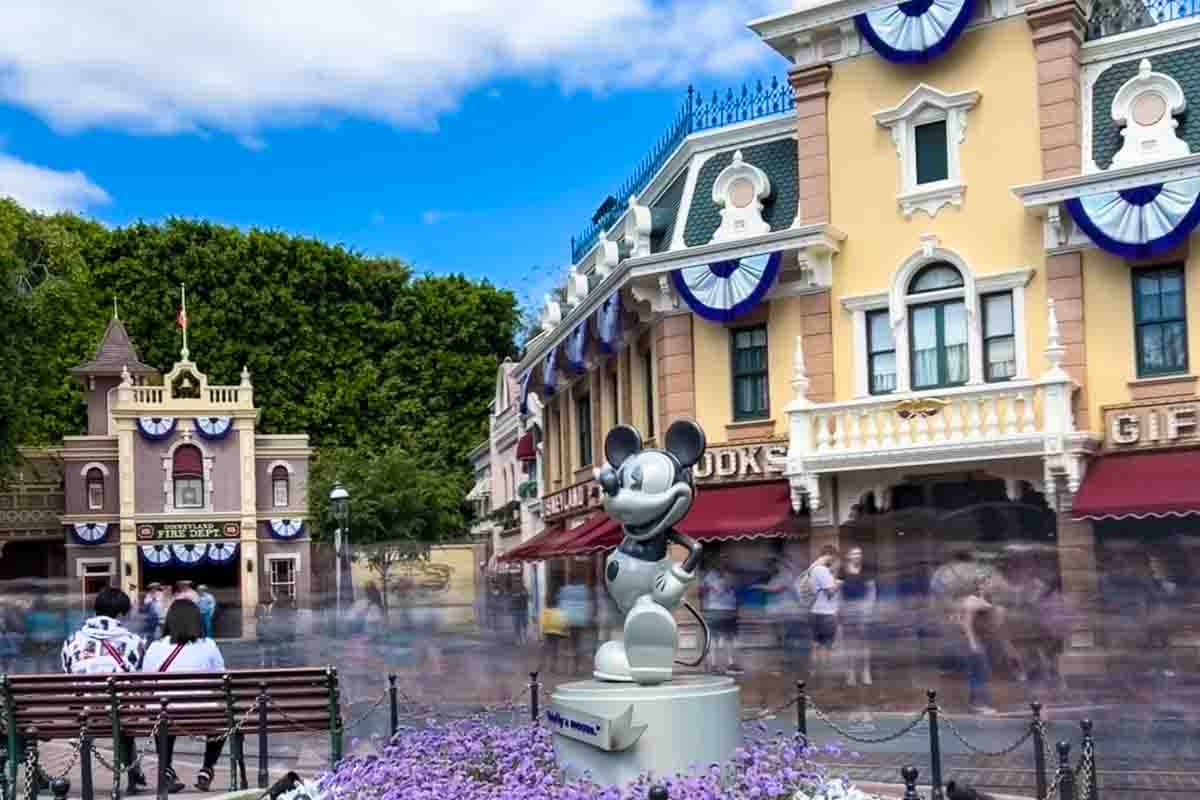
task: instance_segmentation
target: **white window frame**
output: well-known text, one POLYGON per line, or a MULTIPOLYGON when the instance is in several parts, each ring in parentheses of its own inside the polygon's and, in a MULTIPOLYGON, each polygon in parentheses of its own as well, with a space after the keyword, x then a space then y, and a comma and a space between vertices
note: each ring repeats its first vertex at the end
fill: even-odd
POLYGON ((99 462, 89 462, 81 468, 80 474, 83 479, 85 494, 85 499, 89 510, 102 510, 104 506, 104 499, 107 488, 107 483, 111 473, 109 469, 103 464, 99 462), (101 474, 101 496, 99 505, 93 504, 91 494, 91 483, 88 477, 93 470, 98 470, 101 474))
MULTIPOLYGON (((908 320, 910 307, 928 303, 962 298, 966 303, 968 327, 968 385, 985 385, 981 299, 985 295, 1011 291, 1017 368, 1013 381, 1029 379, 1028 336, 1025 317, 1025 290, 1035 273, 1030 269, 1018 270, 977 278, 964 259, 952 251, 936 247, 919 251, 902 263, 894 275, 890 291, 843 298, 842 306, 852 314, 855 355, 855 394, 856 398, 885 397, 869 393, 868 337, 866 316, 869 311, 888 310, 896 348, 896 389, 888 397, 911 393, 911 344, 909 340, 908 320), (945 262, 958 269, 963 279, 962 287, 909 295, 908 287, 913 277, 924 267, 937 262, 945 262)), ((918 392, 934 395, 945 391, 945 386, 918 392)))
POLYGON ((171 446, 161 461, 164 474, 163 490, 164 494, 164 513, 172 513, 178 511, 185 513, 194 513, 198 511, 213 512, 214 490, 213 471, 215 459, 203 444, 195 437, 190 436, 190 432, 185 437, 171 446), (201 452, 203 468, 202 483, 202 505, 197 507, 177 508, 175 504, 174 469, 174 455, 177 449, 186 445, 196 446, 201 452))
POLYGON ((285 472, 285 477, 279 479, 275 475, 278 468, 271 470, 272 503, 274 508, 287 508, 290 504, 290 490, 291 478, 290 473, 285 472), (283 491, 282 503, 280 493, 281 483, 283 491))
POLYGON ((293 571, 291 584, 292 590, 291 598, 298 599, 298 577, 300 573, 301 558, 299 554, 266 554, 264 558, 266 569, 268 592, 273 593, 276 585, 273 579, 273 562, 281 562, 286 561, 291 562, 293 571))
POLYGON ((970 90, 948 93, 923 82, 896 106, 878 111, 873 115, 877 124, 890 131, 900 160, 898 204, 905 217, 910 217, 919 209, 933 218, 944 205, 962 206, 966 187, 961 168, 960 147, 965 138, 968 112, 977 104, 981 96, 978 90, 970 90), (915 130, 918 126, 941 121, 946 122, 947 162, 947 179, 925 184, 917 184, 915 130))

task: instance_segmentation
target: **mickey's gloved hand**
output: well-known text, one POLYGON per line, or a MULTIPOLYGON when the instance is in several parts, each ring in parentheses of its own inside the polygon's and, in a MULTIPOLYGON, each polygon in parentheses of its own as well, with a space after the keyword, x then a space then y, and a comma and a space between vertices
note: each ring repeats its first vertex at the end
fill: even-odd
POLYGON ((686 571, 678 564, 672 563, 668 569, 661 572, 655 577, 654 588, 652 596, 655 602, 667 608, 673 608, 678 605, 686 592, 689 584, 696 578, 695 573, 686 571))

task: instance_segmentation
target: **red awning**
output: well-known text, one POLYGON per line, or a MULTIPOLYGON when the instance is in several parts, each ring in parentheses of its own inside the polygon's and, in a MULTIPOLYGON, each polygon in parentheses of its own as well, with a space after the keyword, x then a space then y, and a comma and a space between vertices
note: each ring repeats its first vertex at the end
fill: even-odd
POLYGON ((1200 515, 1200 449, 1163 452, 1128 454, 1106 456, 1092 462, 1082 486, 1074 501, 1072 515, 1077 520, 1108 520, 1177 517, 1200 515))
MULTIPOLYGON (((792 512, 789 485, 781 480, 766 483, 699 489, 694 507, 678 526, 680 531, 702 542, 713 542, 784 537, 799 534, 804 529, 792 512)), ((564 541, 562 548, 545 548, 542 557, 585 554, 613 549, 620 543, 622 536, 620 526, 603 513, 564 541)))
POLYGON ((528 431, 518 440, 516 452, 516 458, 520 461, 526 462, 536 460, 536 447, 534 442, 533 431, 528 431))
POLYGON ((534 554, 543 547, 564 534, 564 527, 561 523, 547 527, 538 534, 499 556, 497 560, 500 562, 531 561, 541 560, 534 554))

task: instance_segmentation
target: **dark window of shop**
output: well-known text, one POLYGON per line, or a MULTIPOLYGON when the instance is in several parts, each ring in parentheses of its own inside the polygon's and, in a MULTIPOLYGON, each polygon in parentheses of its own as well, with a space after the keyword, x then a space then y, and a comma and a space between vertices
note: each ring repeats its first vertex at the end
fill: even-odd
MULTIPOLYGON (((912 385, 915 390, 939 388, 966 384, 968 373, 967 319, 964 299, 956 299, 911 306, 909 317, 912 385)), ((947 264, 938 263, 925 267, 915 276, 909 286, 909 294, 914 295, 964 287, 962 277, 956 269, 947 264)))
POLYGON ((592 465, 592 426, 590 397, 585 394, 576 398, 575 403, 577 440, 580 467, 592 465))
POLYGON ((866 317, 867 323, 869 383, 870 394, 887 394, 896 390, 896 349, 888 310, 880 310, 868 313, 866 317))
POLYGON ((614 427, 620 420, 618 375, 615 371, 610 372, 608 377, 611 409, 611 418, 610 423, 614 427))
POLYGON ((1148 377, 1187 371, 1187 332, 1183 269, 1179 266, 1137 270, 1133 274, 1134 311, 1138 377, 1148 377))
POLYGON ((88 470, 86 477, 86 489, 88 506, 89 510, 99 510, 103 509, 104 503, 104 476, 101 469, 94 467, 88 470))
POLYGON ((176 450, 173 457, 174 507, 182 509, 204 508, 203 458, 201 452, 197 447, 190 445, 183 445, 176 450))
POLYGON ((289 475, 286 467, 281 465, 275 467, 272 471, 273 506, 279 508, 285 508, 289 505, 290 499, 290 494, 289 475))
POLYGON ((916 183, 919 185, 943 181, 948 178, 948 157, 946 120, 915 126, 916 183))
POLYGON ((763 419, 769 415, 769 389, 767 343, 767 331, 765 325, 731 331, 732 349, 732 370, 735 420, 763 419))
POLYGON ((642 372, 644 388, 644 398, 646 418, 646 432, 647 438, 653 438, 655 434, 655 414, 653 380, 653 361, 652 352, 648 349, 642 352, 642 372))
POLYGON ((1016 348, 1013 309, 1013 300, 1011 292, 986 295, 982 298, 984 335, 983 342, 985 373, 986 380, 990 382, 1009 380, 1016 375, 1016 348))

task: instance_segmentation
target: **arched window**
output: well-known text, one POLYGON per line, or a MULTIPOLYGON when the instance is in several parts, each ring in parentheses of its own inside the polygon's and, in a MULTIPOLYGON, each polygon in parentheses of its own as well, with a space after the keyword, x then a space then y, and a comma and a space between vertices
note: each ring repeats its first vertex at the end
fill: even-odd
POLYGON ((275 467, 272 471, 273 503, 274 507, 286 508, 289 504, 289 473, 285 466, 280 465, 275 467))
POLYGON ((97 467, 93 467, 86 473, 86 486, 88 506, 89 510, 99 510, 103 509, 104 503, 104 475, 101 469, 97 467))
POLYGON ((951 297, 911 306, 909 327, 912 362, 912 388, 917 390, 960 385, 967 382, 969 373, 968 328, 966 304, 962 291, 964 283, 961 273, 950 264, 939 262, 923 267, 909 283, 908 291, 909 295, 939 292, 958 289, 951 297))
POLYGON ((204 508, 204 486, 203 457, 201 451, 193 445, 184 445, 176 449, 173 458, 172 471, 174 490, 175 508, 204 508))

